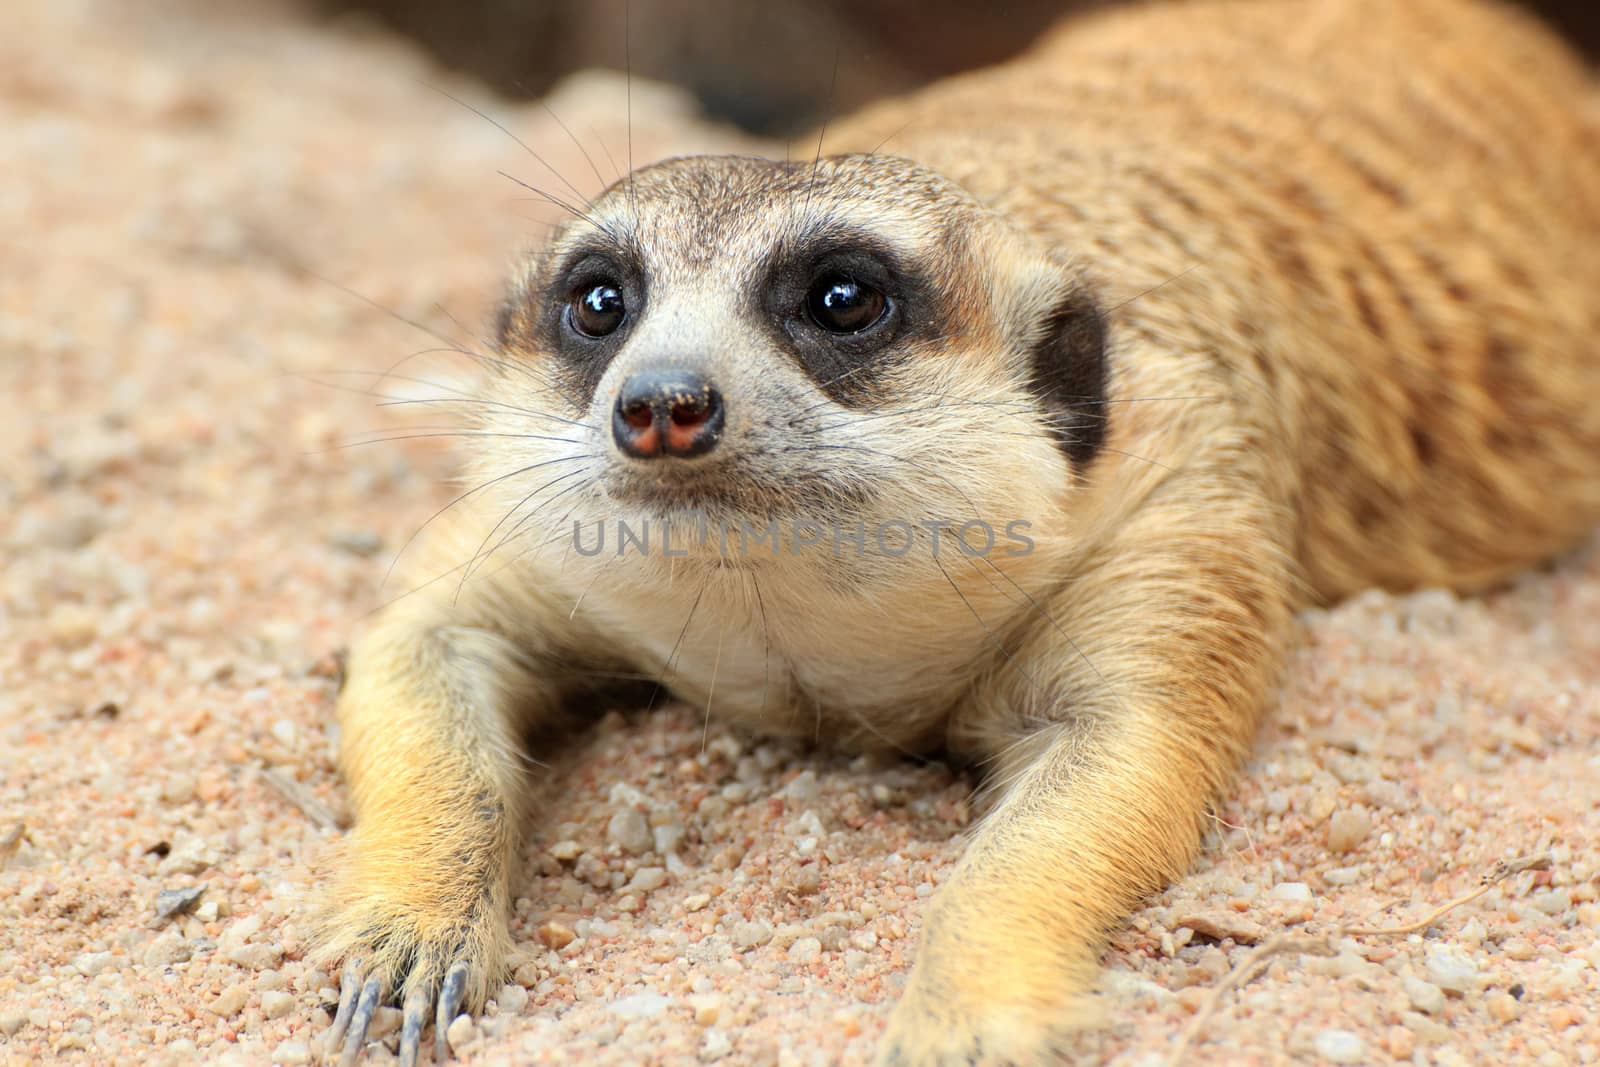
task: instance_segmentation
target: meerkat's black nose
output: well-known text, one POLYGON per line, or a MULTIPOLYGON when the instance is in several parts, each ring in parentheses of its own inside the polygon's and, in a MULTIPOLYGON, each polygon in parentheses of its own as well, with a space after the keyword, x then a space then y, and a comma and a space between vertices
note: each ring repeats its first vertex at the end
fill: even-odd
POLYGON ((690 458, 710 451, 721 438, 726 416, 720 392, 702 375, 684 368, 641 371, 624 380, 613 411, 613 436, 624 454, 641 460, 665 457, 690 458))

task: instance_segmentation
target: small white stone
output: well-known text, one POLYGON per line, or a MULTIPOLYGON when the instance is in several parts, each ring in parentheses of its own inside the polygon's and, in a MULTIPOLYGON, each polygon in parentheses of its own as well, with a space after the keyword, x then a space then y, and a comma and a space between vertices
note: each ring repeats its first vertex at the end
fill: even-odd
POLYGON ((821 944, 819 939, 814 937, 804 937, 795 941, 788 950, 788 956, 791 961, 799 963, 813 962, 819 958, 821 953, 821 944))
POLYGON ((723 1058, 732 1051, 732 1044, 729 1038, 720 1030, 714 1028, 706 1031, 701 1044, 700 1057, 703 1062, 712 1062, 723 1058))
POLYGON ((479 1033, 477 1026, 469 1015, 459 1014, 449 1025, 446 1031, 446 1039, 449 1046, 452 1051, 459 1054, 469 1045, 478 1039, 479 1033))
POLYGON ((238 965, 254 970, 266 970, 274 968, 281 962, 284 953, 282 947, 276 944, 252 943, 233 947, 225 953, 227 958, 238 965))
POLYGON ((665 856, 674 852, 684 836, 685 831, 683 825, 676 821, 652 827, 652 834, 655 850, 660 855, 665 856))
POLYGON ((1434 984, 1447 991, 1462 994, 1476 991, 1478 984, 1478 969, 1476 964, 1463 953, 1452 947, 1441 945, 1432 945, 1428 950, 1423 962, 1429 978, 1434 984))
POLYGON ((731 932, 731 939, 736 948, 745 951, 764 945, 772 939, 773 933, 771 925, 762 921, 736 923, 731 932))
POLYGON ((402 1012, 397 1008, 386 1006, 376 1010, 369 1028, 368 1036, 370 1040, 379 1040, 400 1028, 402 1021, 402 1012))
POLYGON ((297 732, 295 724, 290 720, 281 718, 274 721, 271 727, 271 733, 275 740, 286 749, 294 748, 297 738, 297 732))
POLYGON ((528 991, 522 986, 513 983, 504 985, 495 998, 500 1012, 504 1015, 515 1015, 520 1013, 526 1006, 530 998, 528 991))
POLYGON ((1352 1064, 1362 1062, 1363 1048, 1360 1038, 1354 1032, 1343 1030, 1326 1030, 1317 1034, 1314 1040, 1314 1046, 1319 1056, 1333 1063, 1340 1064, 1352 1064))
POLYGON ((1363 807, 1355 807, 1350 809, 1335 811, 1330 819, 1327 839, 1330 850, 1340 853, 1347 852, 1359 846, 1369 834, 1372 828, 1372 818, 1363 807))
POLYGON ((1571 894, 1567 888, 1559 888, 1546 893, 1535 896, 1532 901, 1533 906, 1545 914, 1554 916, 1562 914, 1571 907, 1571 894))
POLYGON ((277 1019, 285 1016, 294 1010, 297 1002, 293 995, 279 990, 269 990, 261 993, 261 1006, 263 1014, 267 1019, 277 1019))
POLYGON ((291 1067, 298 1067, 311 1063, 311 1051, 307 1042, 299 1040, 290 1039, 282 1042, 275 1049, 273 1055, 273 1061, 278 1064, 287 1065, 291 1067))
POLYGON ((798 836, 807 836, 822 837, 826 836, 826 828, 815 811, 807 808, 795 821, 790 830, 798 836))
POLYGON ((660 888, 667 882, 667 874, 664 868, 655 866, 640 867, 636 872, 626 888, 630 891, 637 892, 649 892, 660 888))
POLYGON ((780 794, 788 800, 793 800, 798 807, 809 808, 815 805, 820 799, 821 791, 815 772, 809 769, 802 772, 783 787, 780 794))
POLYGON ((1300 902, 1311 902, 1313 893, 1305 882, 1283 882, 1274 886, 1270 895, 1276 899, 1300 902))
POLYGON ((689 1002, 694 1012, 694 1019, 697 1024, 703 1026, 710 1026, 716 1023, 720 1015, 723 1005, 723 998, 719 995, 713 994, 691 995, 689 1002))
POLYGON ((1411 1005, 1419 1011, 1432 1015, 1437 1015, 1443 1010, 1445 998, 1441 989, 1434 984, 1412 976, 1407 976, 1402 979, 1402 985, 1411 1005))
POLYGON ((609 1006, 610 1012, 625 1019, 634 1019, 653 1018, 662 1014, 671 1003, 672 998, 662 994, 650 992, 641 992, 626 996, 612 1002, 609 1006))
POLYGON ((249 997, 249 990, 243 984, 236 984, 226 988, 213 999, 208 1006, 211 1011, 219 1016, 228 1017, 236 1014, 243 1008, 249 997))
POLYGON ((97 952, 95 953, 86 953, 77 957, 73 962, 73 966, 82 974, 90 977, 100 974, 112 965, 114 957, 108 952, 97 952))
POLYGON ((637 855, 649 851, 654 842, 650 827, 644 815, 632 808, 623 808, 615 813, 609 821, 607 829, 607 835, 609 840, 627 853, 637 855))

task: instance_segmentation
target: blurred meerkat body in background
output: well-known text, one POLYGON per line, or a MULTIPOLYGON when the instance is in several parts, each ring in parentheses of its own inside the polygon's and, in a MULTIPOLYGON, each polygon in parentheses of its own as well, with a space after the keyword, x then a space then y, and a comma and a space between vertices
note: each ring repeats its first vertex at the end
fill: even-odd
POLYGON ((474 576, 396 602, 357 646, 338 714, 358 820, 326 917, 328 954, 350 960, 338 1030, 358 1052, 372 1003, 402 997, 409 1049, 443 986, 441 1018, 483 997, 504 962, 510 871, 524 800, 516 745, 585 694, 593 671, 640 671, 749 728, 821 735, 848 747, 947 750, 991 769, 998 801, 928 913, 924 945, 882 1051, 891 1064, 1039 1062, 1083 1012, 1106 933, 1193 860, 1205 814, 1242 763, 1277 676, 1295 608, 1371 586, 1482 588, 1565 547, 1600 521, 1600 144, 1593 87, 1579 63, 1526 18, 1466 0, 1281 2, 1154 6, 1070 23, 1013 63, 882 104, 832 128, 814 165, 706 156, 641 169, 577 215, 512 283, 478 442, 466 458, 489 503, 430 545, 419 581, 475 560, 474 576), (590 559, 561 542, 570 522, 678 513, 687 501, 721 516, 1028 518, 1036 550, 1012 559, 844 559, 798 552, 730 561, 702 545, 685 559, 590 559))

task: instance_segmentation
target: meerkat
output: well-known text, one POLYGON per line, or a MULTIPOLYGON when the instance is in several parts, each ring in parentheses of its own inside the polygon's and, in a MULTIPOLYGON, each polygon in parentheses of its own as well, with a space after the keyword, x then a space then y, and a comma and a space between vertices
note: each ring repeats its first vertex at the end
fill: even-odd
POLYGON ((1513 9, 1478 0, 1206 0, 1072 20, 1014 62, 883 103, 831 127, 815 160, 685 157, 636 170, 569 219, 510 281, 465 463, 476 491, 425 544, 417 590, 387 607, 355 646, 337 712, 355 819, 322 916, 324 958, 345 961, 332 1040, 353 1063, 378 1003, 402 1005, 401 1062, 415 1063, 430 1018, 438 1031, 502 980, 516 845, 530 812, 519 750, 525 736, 591 704, 596 678, 634 672, 740 726, 862 749, 947 753, 985 768, 996 798, 927 914, 920 949, 879 1054, 887 1065, 1041 1063, 1084 1018, 1105 939, 1141 900, 1183 874, 1199 850, 1204 816, 1237 774, 1276 683, 1296 609, 1368 587, 1481 589, 1568 546, 1600 522, 1600 115, 1588 74, 1552 35, 1513 9), (594 550, 601 526, 689 530, 650 551, 594 550), (763 542, 727 546, 729 528, 763 542))

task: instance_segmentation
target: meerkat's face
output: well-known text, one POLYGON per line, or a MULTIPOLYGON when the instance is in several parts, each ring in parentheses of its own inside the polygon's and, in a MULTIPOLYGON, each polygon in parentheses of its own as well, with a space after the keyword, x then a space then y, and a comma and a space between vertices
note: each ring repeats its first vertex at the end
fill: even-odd
POLYGON ((690 537, 687 552, 739 559, 762 554, 728 550, 727 530, 777 528, 779 554, 792 559, 800 545, 837 557, 843 529, 845 555, 904 557, 906 544, 927 546, 935 524, 969 526, 963 543, 1020 544, 1050 534, 1104 435, 1104 334, 1091 298, 1066 269, 1036 251, 954 185, 904 159, 846 155, 797 165, 730 157, 692 157, 649 167, 620 182, 563 229, 514 284, 499 325, 504 368, 489 387, 495 444, 476 465, 486 479, 525 469, 505 484, 506 510, 522 532, 563 546, 586 524, 708 523, 721 537, 690 537))

